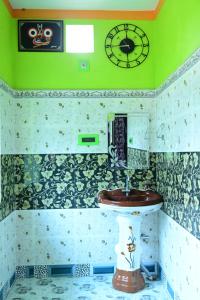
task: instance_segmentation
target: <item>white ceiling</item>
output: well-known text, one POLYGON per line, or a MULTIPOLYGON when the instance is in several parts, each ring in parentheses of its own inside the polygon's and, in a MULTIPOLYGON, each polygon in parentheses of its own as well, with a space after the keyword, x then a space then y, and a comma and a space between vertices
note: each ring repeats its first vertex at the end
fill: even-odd
POLYGON ((159 0, 9 0, 11 5, 15 9, 23 9, 21 8, 30 9, 55 9, 78 10, 154 10, 157 6, 159 0))

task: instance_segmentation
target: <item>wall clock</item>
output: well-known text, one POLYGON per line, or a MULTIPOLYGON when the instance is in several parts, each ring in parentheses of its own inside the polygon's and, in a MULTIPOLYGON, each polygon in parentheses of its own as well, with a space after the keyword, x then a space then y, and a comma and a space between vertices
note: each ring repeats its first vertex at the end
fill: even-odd
POLYGON ((132 24, 121 24, 116 26, 110 30, 106 37, 105 44, 105 49, 107 56, 110 60, 113 63, 117 66, 123 68, 133 68, 139 66, 143 62, 144 62, 148 55, 149 51, 149 41, 147 36, 143 30, 137 26, 132 24))

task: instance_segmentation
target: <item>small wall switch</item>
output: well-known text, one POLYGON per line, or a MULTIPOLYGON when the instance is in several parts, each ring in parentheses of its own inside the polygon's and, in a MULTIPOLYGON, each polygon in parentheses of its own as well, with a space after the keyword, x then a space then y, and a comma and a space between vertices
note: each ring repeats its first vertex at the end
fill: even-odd
POLYGON ((81 61, 79 64, 79 70, 84 72, 88 72, 90 68, 89 63, 88 61, 81 61))

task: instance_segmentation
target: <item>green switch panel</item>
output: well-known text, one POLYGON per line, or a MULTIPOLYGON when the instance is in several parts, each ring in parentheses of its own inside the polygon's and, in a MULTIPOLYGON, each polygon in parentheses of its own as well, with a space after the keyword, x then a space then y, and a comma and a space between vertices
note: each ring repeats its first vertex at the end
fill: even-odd
POLYGON ((83 146, 89 146, 98 145, 99 143, 99 135, 97 134, 79 134, 78 137, 78 145, 83 146))

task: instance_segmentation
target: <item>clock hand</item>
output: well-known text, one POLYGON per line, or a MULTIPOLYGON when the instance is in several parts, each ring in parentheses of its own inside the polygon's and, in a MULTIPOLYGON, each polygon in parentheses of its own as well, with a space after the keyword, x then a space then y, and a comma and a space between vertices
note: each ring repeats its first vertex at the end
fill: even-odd
MULTIPOLYGON (((127 42, 124 40, 123 39, 122 44, 121 46, 125 46, 124 45, 128 46, 129 50, 130 49, 130 45, 126 45, 125 43, 127 42)), ((126 40, 127 38, 127 31, 126 33, 126 40)))
MULTIPOLYGON (((126 44, 122 44, 124 45, 112 45, 110 46, 111 48, 116 47, 125 48, 129 48, 130 50, 130 45, 126 44)), ((140 47, 143 45, 134 45, 134 49, 136 47, 140 47)))
POLYGON ((123 47, 127 48, 126 47, 130 48, 130 46, 126 44, 124 45, 112 45, 111 48, 116 47, 125 48, 123 47))

